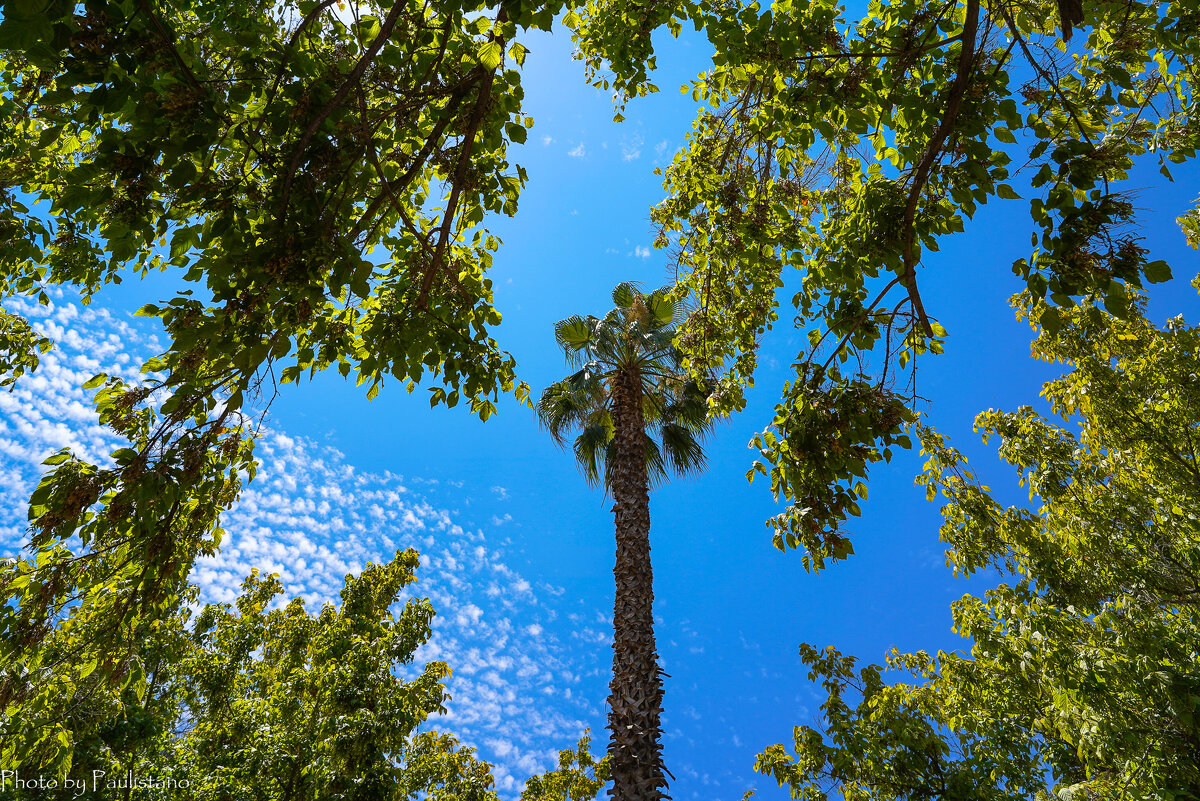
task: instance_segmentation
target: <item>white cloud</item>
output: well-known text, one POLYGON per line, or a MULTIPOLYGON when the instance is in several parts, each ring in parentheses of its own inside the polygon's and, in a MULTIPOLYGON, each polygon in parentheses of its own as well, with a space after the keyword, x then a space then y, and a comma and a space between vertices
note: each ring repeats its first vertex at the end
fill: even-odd
POLYGON ((553 137, 547 135, 542 137, 542 142, 543 146, 548 146, 554 143, 553 137))
MULTIPOLYGON (((561 640, 539 621, 554 621, 560 590, 538 582, 537 589, 506 563, 504 553, 488 533, 448 510, 461 502, 463 483, 358 471, 339 451, 283 431, 267 431, 258 444, 259 473, 221 523, 228 532, 217 555, 199 559, 191 575, 206 602, 231 602, 251 568, 278 573, 289 597, 302 597, 310 611, 337 600, 345 575, 391 557, 398 549, 413 547, 423 553, 414 592, 430 599, 437 611, 431 639, 418 654, 418 662, 445 660, 453 669, 447 715, 430 722, 439 728, 454 732, 494 764, 497 787, 505 798, 516 796, 526 776, 554 766, 558 748, 574 743, 585 726, 596 728, 601 716, 603 663, 609 638, 578 640, 564 624, 561 640), (592 691, 568 693, 566 676, 597 675, 592 691), (424 493, 450 493, 449 504, 424 493)), ((39 463, 54 450, 68 446, 89 460, 103 462, 120 441, 96 423, 89 392, 78 388, 97 371, 134 378, 143 359, 161 349, 152 335, 101 308, 74 306, 59 295, 49 307, 12 299, 5 304, 57 341, 36 372, 19 380, 14 391, 0 394, 0 555, 13 555, 27 543, 26 499, 44 469, 39 463)), ((502 500, 508 491, 498 486, 491 489, 502 500)), ((493 525, 513 520, 505 513, 493 525)))
POLYGON ((575 147, 567 152, 567 156, 574 158, 582 158, 586 156, 586 150, 585 143, 581 142, 575 147))
POLYGON ((650 249, 646 247, 642 246, 636 246, 633 254, 639 258, 646 259, 650 257, 651 253, 650 249))
POLYGON ((622 159, 627 162, 638 159, 641 155, 641 149, 644 142, 644 137, 639 133, 636 133, 624 138, 621 144, 622 159))

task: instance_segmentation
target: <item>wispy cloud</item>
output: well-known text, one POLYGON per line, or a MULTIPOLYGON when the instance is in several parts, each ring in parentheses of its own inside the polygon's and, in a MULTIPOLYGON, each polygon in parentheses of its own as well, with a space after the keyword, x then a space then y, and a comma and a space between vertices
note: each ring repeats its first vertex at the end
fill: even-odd
POLYGON ((635 246, 634 255, 639 258, 643 259, 647 259, 650 257, 651 253, 650 249, 644 246, 635 246))
MULTIPOLYGON (((218 554, 199 560, 192 575, 206 601, 229 602, 251 568, 279 574, 289 596, 302 598, 310 608, 336 600, 346 574, 359 572, 366 563, 387 560, 396 550, 412 546, 423 554, 415 591, 431 600, 437 612, 432 639, 417 656, 421 661, 444 660, 453 668, 448 714, 430 723, 456 733, 495 765, 497 787, 506 798, 515 795, 525 777, 554 765, 558 748, 571 744, 587 724, 595 727, 602 711, 590 699, 601 694, 571 692, 582 676, 601 677, 605 640, 579 641, 563 628, 564 641, 542 623, 556 619, 559 588, 533 584, 508 565, 498 539, 455 514, 429 493, 449 492, 434 481, 358 471, 339 451, 275 429, 265 434, 257 448, 260 472, 222 522, 227 535, 218 554)), ((152 335, 102 308, 77 306, 60 300, 47 307, 11 300, 7 305, 57 341, 37 372, 21 379, 13 393, 0 393, 0 554, 12 555, 27 542, 25 501, 44 468, 39 463, 52 451, 69 446, 89 460, 103 461, 119 441, 96 423, 87 393, 78 386, 99 371, 133 378, 141 361, 159 349, 152 335)), ((513 519, 506 513, 493 519, 493 528, 513 519)), ((497 486, 492 491, 502 499, 507 491, 497 486)))
POLYGON ((623 138, 621 145, 622 159, 627 162, 638 159, 641 155, 641 149, 644 143, 644 137, 639 133, 634 133, 623 138))
POLYGON ((572 149, 567 152, 567 156, 574 158, 584 158, 586 155, 586 150, 585 143, 580 142, 572 149))

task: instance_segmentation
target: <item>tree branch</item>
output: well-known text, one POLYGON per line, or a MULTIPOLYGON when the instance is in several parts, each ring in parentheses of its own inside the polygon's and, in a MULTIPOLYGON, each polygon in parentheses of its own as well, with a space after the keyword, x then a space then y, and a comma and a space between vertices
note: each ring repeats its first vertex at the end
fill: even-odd
POLYGON ((305 151, 314 134, 329 116, 341 103, 363 74, 390 36, 405 6, 403 0, 397 0, 382 23, 379 33, 362 55, 330 101, 326 103, 305 129, 294 149, 283 184, 279 209, 279 214, 282 219, 286 214, 291 188, 305 151))
POLYGON ((204 91, 205 89, 185 61, 175 46, 173 36, 151 8, 146 0, 139 0, 139 9, 147 15, 156 31, 168 48, 175 60, 193 88, 204 91))
MULTIPOLYGON (((425 271, 416 304, 417 308, 425 310, 429 294, 436 276, 441 269, 449 242, 455 214, 470 163, 474 142, 491 94, 494 70, 490 70, 486 74, 480 86, 467 128, 464 133, 461 152, 452 178, 451 192, 444 211, 435 252, 431 261, 425 271)), ((507 21, 506 11, 502 6, 497 15, 497 25, 507 21)), ((489 39, 500 44, 502 50, 505 43, 503 37, 493 35, 489 39)))
POLYGON ((914 172, 905 211, 904 281, 914 310, 926 336, 933 337, 933 330, 917 289, 915 275, 916 260, 913 251, 915 232, 914 227, 916 210, 922 193, 928 182, 932 168, 955 124, 970 78, 976 55, 976 39, 979 17, 979 0, 967 0, 966 15, 961 36, 962 48, 955 77, 949 89, 945 113, 914 172))

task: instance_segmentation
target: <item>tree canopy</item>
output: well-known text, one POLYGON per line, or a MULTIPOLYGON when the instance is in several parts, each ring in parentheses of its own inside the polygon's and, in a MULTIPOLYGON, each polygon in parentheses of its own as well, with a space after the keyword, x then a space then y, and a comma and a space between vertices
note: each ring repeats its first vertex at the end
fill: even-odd
MULTIPOLYGON (((486 274, 497 240, 479 226, 487 212, 513 213, 524 173, 506 159, 507 143, 524 140, 529 119, 520 114, 518 29, 549 28, 558 6, 488 14, 485 5, 401 3, 340 13, 332 0, 287 4, 95 2, 6 3, 0 27, 0 116, 3 120, 0 293, 41 297, 54 285, 73 287, 89 299, 106 285, 163 269, 188 288, 141 313, 160 319, 169 347, 145 366, 146 380, 132 384, 98 375, 91 383, 100 420, 130 442, 106 465, 88 464, 63 451, 30 500, 31 552, 7 571, 0 622, 5 657, 40 670, 42 638, 62 619, 97 633, 94 654, 80 659, 105 675, 137 650, 132 634, 141 615, 162 616, 176 606, 195 558, 219 546, 219 518, 254 472, 252 419, 241 412, 248 399, 261 412, 279 385, 333 366, 376 394, 386 375, 409 387, 433 376, 433 403, 466 403, 486 420, 502 390, 524 395, 513 374, 514 363, 487 333, 499 320, 486 274)), ((40 343, 16 317, 4 315, 2 365, 18 373, 35 364, 40 343)))
MULTIPOLYGON (((990 572, 1006 579, 980 598, 967 594, 952 607, 956 631, 971 642, 969 656, 955 652, 891 654, 888 669, 911 672, 915 683, 885 684, 880 666, 855 667, 855 658, 805 645, 800 654, 829 694, 821 712, 824 732, 808 726, 795 729, 794 756, 778 745, 760 754, 757 768, 789 786, 795 798, 900 799, 1192 799, 1200 797, 1200 656, 1200 533, 1196 513, 1200 483, 1200 329, 1175 318, 1160 331, 1146 321, 1135 297, 1118 318, 1087 303, 1061 315, 1062 326, 1042 327, 1033 349, 1039 359, 1066 363, 1070 370, 1043 390, 1060 421, 1045 418, 1028 406, 1013 412, 986 411, 975 421, 984 438, 998 437, 1000 456, 1016 469, 1036 508, 1003 507, 968 469, 965 457, 929 428, 922 431, 922 448, 929 458, 921 483, 948 499, 941 531, 949 563, 959 576, 990 572)), ((1025 295, 1021 312, 1039 320, 1045 308, 1025 295)))
MULTIPOLYGON (((419 727, 445 709, 447 665, 434 661, 419 669, 412 665, 416 649, 430 638, 433 610, 427 599, 404 598, 415 579, 418 555, 409 549, 384 565, 368 565, 359 576, 347 577, 338 606, 328 604, 312 615, 298 598, 280 604, 283 587, 276 576, 249 575, 235 604, 207 604, 193 613, 188 607, 140 627, 140 651, 109 672, 82 664, 77 685, 42 681, 28 673, 15 683, 0 719, 0 765, 28 778, 39 776, 58 782, 54 797, 95 799, 183 797, 199 799, 246 797, 292 801, 319 799, 440 799, 495 800, 490 769, 452 736, 419 727), (130 775, 143 784, 131 788, 130 775)), ((47 662, 78 657, 88 632, 61 626, 51 633, 42 647, 47 662)), ((22 791, 9 780, 6 799, 45 798, 38 790, 22 791)))

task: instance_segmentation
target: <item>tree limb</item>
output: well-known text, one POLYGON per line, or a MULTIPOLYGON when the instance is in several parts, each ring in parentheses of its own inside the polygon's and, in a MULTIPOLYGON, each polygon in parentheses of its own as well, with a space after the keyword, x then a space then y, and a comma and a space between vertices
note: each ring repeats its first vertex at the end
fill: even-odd
POLYGON ((323 106, 306 128, 296 145, 285 176, 281 193, 279 212, 281 218, 285 216, 292 185, 299 168, 304 153, 314 134, 329 116, 341 103, 363 74, 390 36, 405 6, 403 0, 397 0, 382 23, 379 33, 362 55, 330 101, 323 106))
POLYGON ((932 168, 955 124, 970 78, 976 55, 976 39, 979 17, 979 0, 967 0, 966 15, 961 36, 962 48, 955 77, 949 89, 945 113, 914 172, 905 211, 904 281, 914 310, 926 336, 933 337, 933 330, 917 289, 915 275, 916 260, 913 251, 915 234, 914 225, 917 206, 922 193, 928 182, 932 168))

